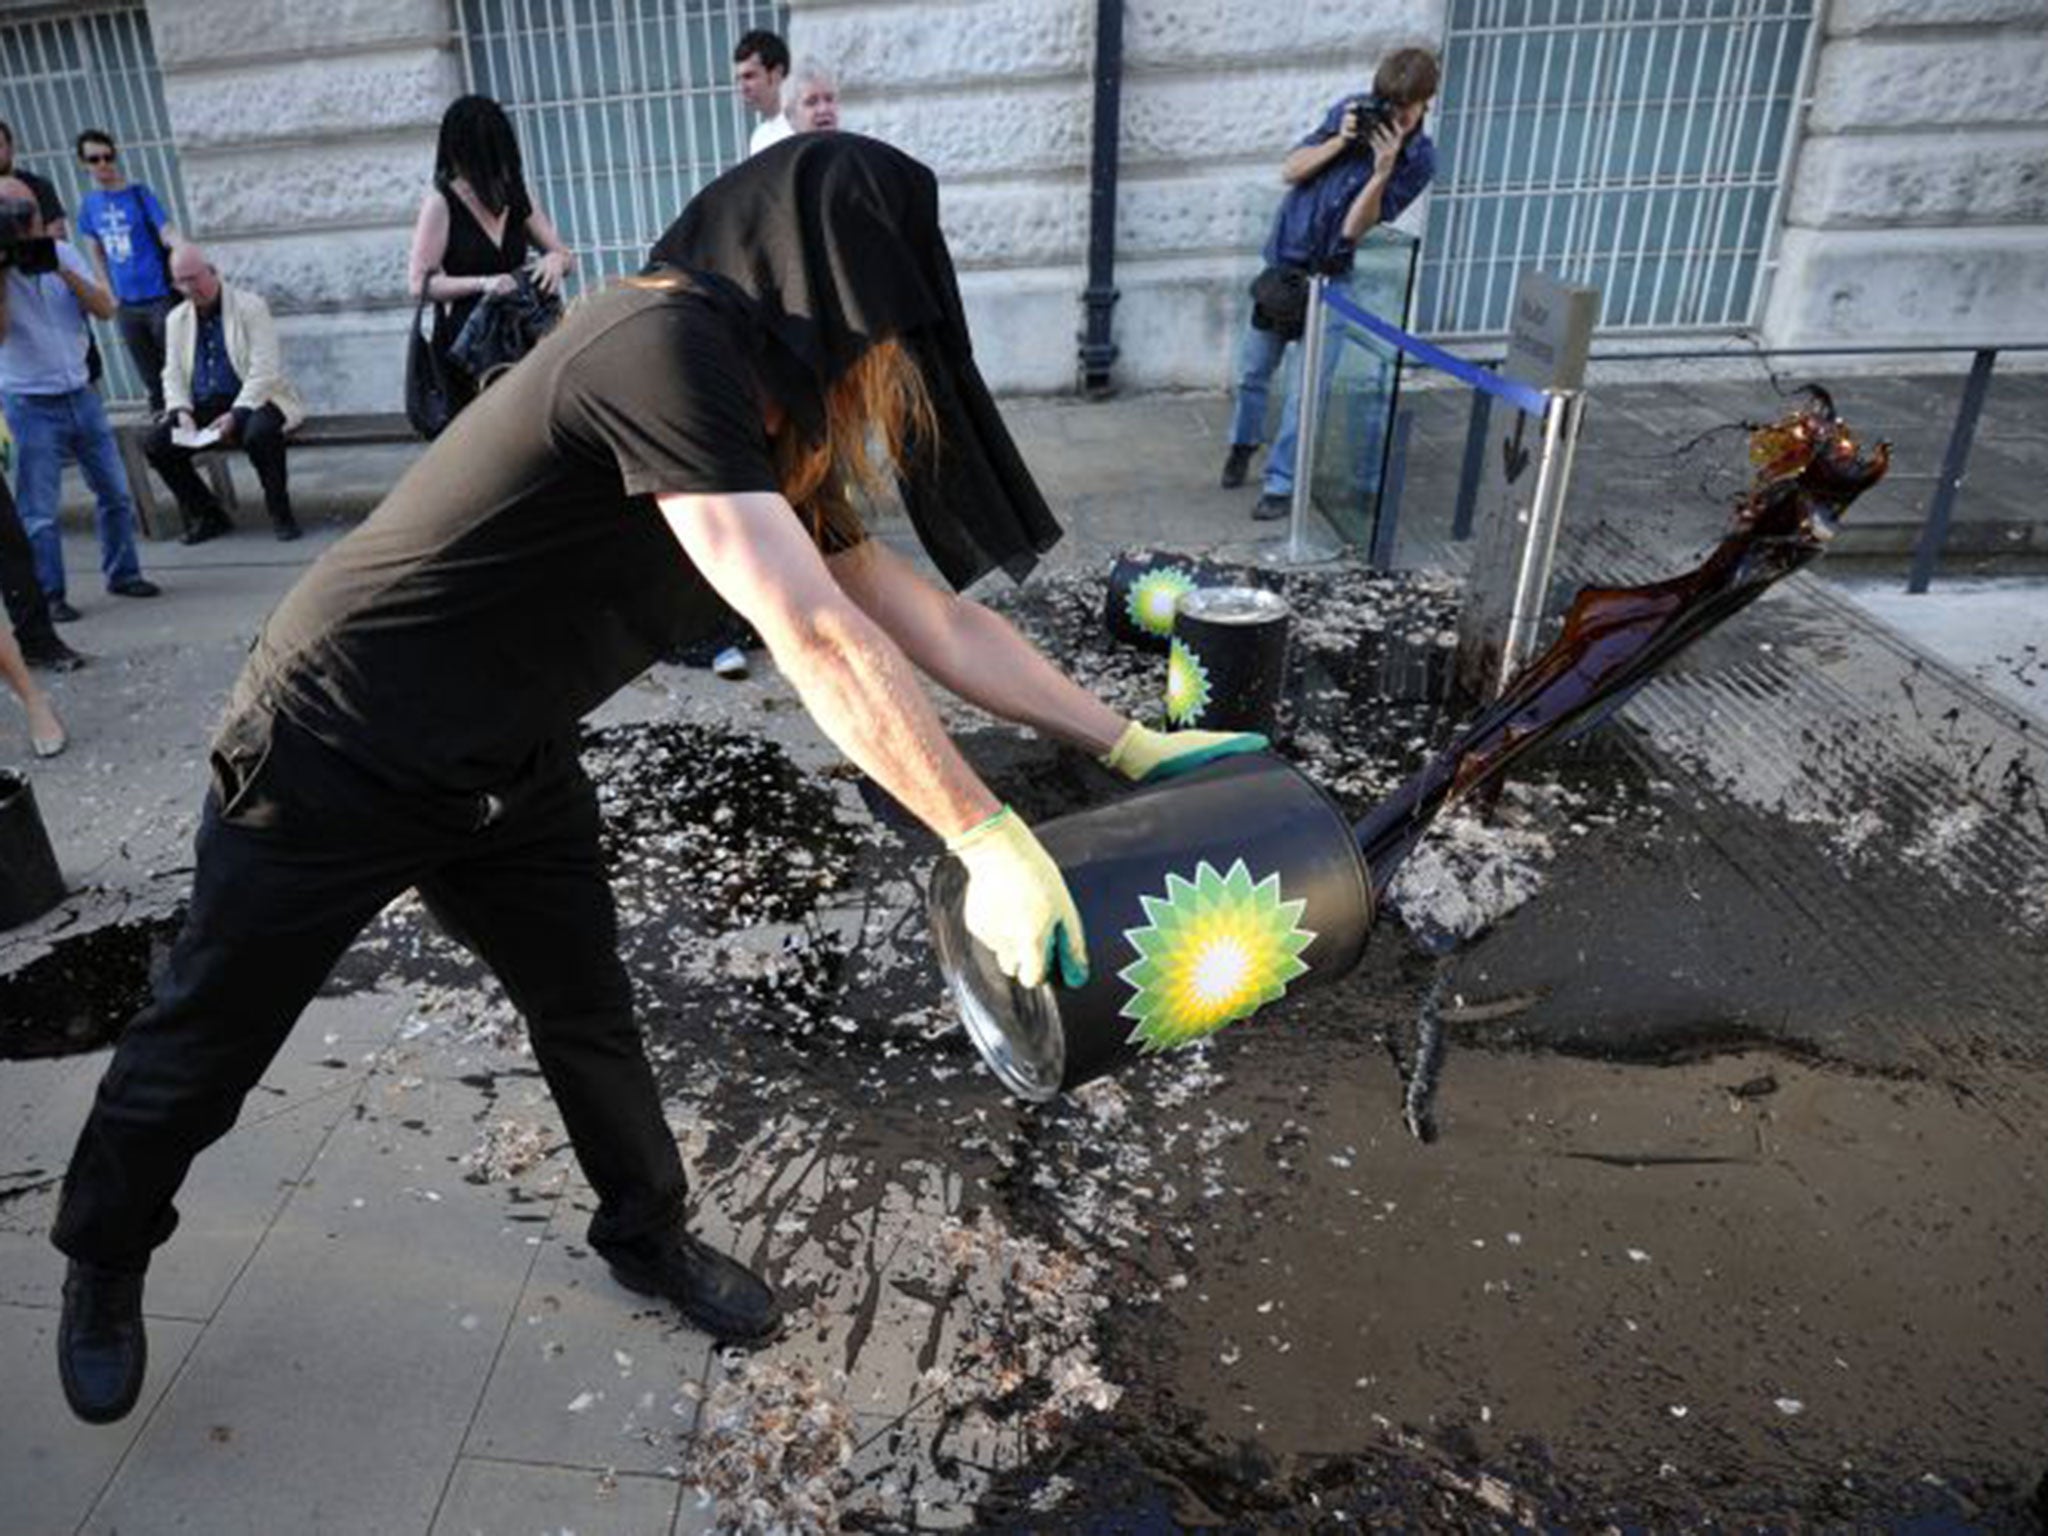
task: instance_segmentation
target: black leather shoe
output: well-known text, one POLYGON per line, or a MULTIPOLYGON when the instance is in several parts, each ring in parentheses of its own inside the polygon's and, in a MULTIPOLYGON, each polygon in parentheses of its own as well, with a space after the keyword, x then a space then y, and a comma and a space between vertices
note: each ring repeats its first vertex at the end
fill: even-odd
POLYGON ((686 1319, 721 1344, 757 1344, 777 1333, 782 1321, 781 1307, 769 1285, 742 1265, 685 1233, 665 1241, 658 1253, 620 1249, 604 1254, 615 1280, 632 1291, 665 1298, 679 1309, 686 1319))
POLYGON ((1261 496, 1250 513, 1254 520, 1269 521, 1286 518, 1291 513, 1291 498, 1268 493, 1261 496))
POLYGON ((147 1357, 146 1336, 141 1307, 144 1278, 143 1272, 118 1271, 73 1259, 67 1269, 58 1341, 59 1374, 68 1404, 80 1419, 96 1424, 111 1423, 125 1417, 135 1405, 143 1383, 147 1357))
POLYGON ((77 622, 82 615, 63 598, 49 599, 47 604, 49 616, 54 623, 77 622))
POLYGON ((22 647, 24 657, 30 667, 59 673, 74 671, 86 665, 88 658, 54 637, 48 644, 22 647))
POLYGON ((187 527, 180 542, 189 546, 203 543, 230 532, 232 525, 224 513, 216 511, 193 514, 187 521, 187 527))
POLYGON ((109 585, 108 590, 111 594, 133 598, 152 598, 160 595, 161 590, 156 584, 141 577, 131 577, 109 585))
POLYGON ((303 530, 294 517, 287 515, 274 520, 273 525, 276 539, 281 542, 296 541, 302 537, 303 530))
POLYGON ((1233 444, 1230 448, 1220 479, 1220 486, 1225 489, 1234 489, 1243 486, 1252 459, 1258 448, 1258 444, 1233 444))

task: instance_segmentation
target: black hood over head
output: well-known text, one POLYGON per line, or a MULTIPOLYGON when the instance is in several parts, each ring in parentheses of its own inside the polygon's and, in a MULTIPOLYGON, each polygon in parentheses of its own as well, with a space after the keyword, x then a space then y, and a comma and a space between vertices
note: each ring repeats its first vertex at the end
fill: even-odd
POLYGON ((735 285, 751 300, 766 337, 758 359, 764 385, 791 414, 797 429, 815 437, 822 429, 822 392, 872 345, 894 337, 919 365, 937 417, 938 442, 913 444, 900 484, 905 505, 925 549, 948 580, 959 589, 998 566, 1020 581, 1062 534, 1012 440, 976 366, 953 267, 939 224, 936 177, 926 166, 891 146, 848 132, 801 134, 754 155, 701 190, 651 249, 649 265, 712 275, 735 285))

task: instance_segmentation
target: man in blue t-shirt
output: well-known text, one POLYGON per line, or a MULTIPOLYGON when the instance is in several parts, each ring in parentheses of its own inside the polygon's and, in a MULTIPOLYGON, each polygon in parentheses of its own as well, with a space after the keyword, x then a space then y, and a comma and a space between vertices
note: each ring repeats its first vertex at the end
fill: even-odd
MULTIPOLYGON (((1342 97, 1283 161, 1282 176, 1289 186, 1263 253, 1265 263, 1240 353, 1230 451, 1220 479, 1225 489, 1240 486, 1263 437, 1270 379, 1290 343, 1301 335, 1301 315, 1272 312, 1266 300, 1283 298, 1289 277, 1299 298, 1308 274, 1344 275, 1351 270, 1356 244, 1373 225, 1394 219, 1424 191, 1435 174, 1435 149, 1421 125, 1441 79, 1438 59, 1426 49, 1410 48, 1391 52, 1378 66, 1370 94, 1342 97)), ((1264 520, 1286 517, 1291 503, 1300 388, 1289 387, 1254 518, 1264 520)), ((1319 391, 1326 389, 1337 351, 1329 347, 1319 391)))
POLYGON ((168 249, 181 238, 149 185, 128 182, 120 167, 117 146, 107 133, 92 128, 77 136, 77 155, 95 185, 80 202, 77 223, 79 235, 94 257, 102 283, 111 289, 118 303, 117 326, 146 386, 153 416, 163 411, 164 323, 177 301, 168 271, 168 249))

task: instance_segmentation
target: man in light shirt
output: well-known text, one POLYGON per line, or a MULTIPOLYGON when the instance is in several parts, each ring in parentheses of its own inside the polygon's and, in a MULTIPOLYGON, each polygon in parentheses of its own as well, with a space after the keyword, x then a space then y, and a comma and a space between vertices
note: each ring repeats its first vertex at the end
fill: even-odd
POLYGON ((192 467, 195 453, 212 444, 242 449, 256 469, 276 537, 285 542, 301 537, 288 492, 285 435, 304 418, 304 404, 282 369, 275 325, 266 301, 254 291, 226 284, 199 246, 187 241, 171 253, 170 276, 183 301, 167 318, 163 383, 166 411, 146 445, 146 457, 175 495, 185 523, 184 544, 198 544, 228 531, 231 519, 192 467))
POLYGON ((47 237, 34 191, 18 178, 0 179, 0 394, 0 402, 17 447, 16 495, 19 519, 33 549, 36 574, 52 620, 68 624, 80 616, 69 603, 58 519, 62 470, 67 457, 78 464, 96 498, 102 575, 109 594, 133 598, 155 597, 159 589, 142 576, 136 547, 133 505, 118 448, 98 393, 89 384, 87 365, 87 317, 110 320, 117 310, 114 295, 98 283, 85 257, 68 243, 47 237))
POLYGON ((794 131, 784 114, 783 85, 791 62, 787 45, 780 36, 767 30, 752 30, 743 35, 734 49, 735 83, 744 103, 763 117, 750 136, 748 150, 749 156, 791 135, 794 131))

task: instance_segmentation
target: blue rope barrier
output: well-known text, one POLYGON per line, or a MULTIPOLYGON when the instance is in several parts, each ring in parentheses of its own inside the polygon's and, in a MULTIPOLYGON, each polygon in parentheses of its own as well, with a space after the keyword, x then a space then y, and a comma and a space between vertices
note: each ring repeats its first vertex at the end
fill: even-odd
POLYGON ((1515 381, 1451 354, 1364 309, 1326 284, 1324 290, 1324 302, 1343 316, 1423 362, 1493 396, 1506 401, 1521 410, 1541 417, 1547 408, 1547 395, 1533 386, 1515 381))

